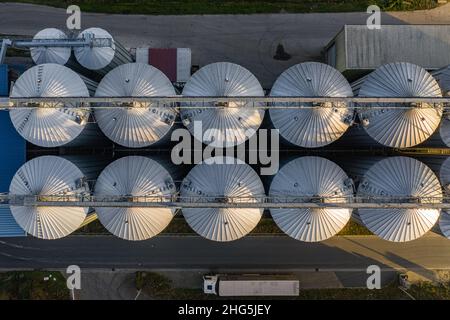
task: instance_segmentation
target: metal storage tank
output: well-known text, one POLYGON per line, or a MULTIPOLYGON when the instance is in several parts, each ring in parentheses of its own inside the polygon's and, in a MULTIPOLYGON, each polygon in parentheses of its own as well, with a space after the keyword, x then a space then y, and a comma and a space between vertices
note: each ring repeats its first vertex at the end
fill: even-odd
MULTIPOLYGON (((433 75, 439 84, 442 91, 443 97, 450 97, 450 66, 445 67, 436 71, 432 72, 433 75)), ((439 137, 441 141, 446 145, 444 146, 450 147, 450 121, 449 114, 444 113, 441 123, 439 127, 439 137)))
MULTIPOLYGON (((203 202, 228 202, 239 201, 234 197, 240 197, 245 202, 259 202, 264 194, 264 187, 257 173, 248 165, 237 159, 229 157, 213 157, 195 166, 183 180, 180 191, 182 201, 203 202)), ((258 223, 262 216, 263 208, 183 208, 182 212, 187 222, 194 231, 203 237, 215 241, 229 241, 236 240, 250 233, 258 223)))
MULTIPOLYGON (((12 180, 9 190, 11 195, 19 195, 26 196, 35 195, 51 199, 52 196, 67 196, 69 200, 81 195, 89 194, 89 188, 86 175, 81 171, 79 167, 70 161, 61 157, 53 156, 41 156, 25 163, 16 173, 12 180)), ((11 211, 17 223, 28 233, 36 237, 44 239, 57 239, 68 235, 78 229, 88 214, 89 208, 85 207, 41 207, 11 206, 11 211)))
MULTIPOLYGON (((68 62, 71 56, 71 52, 72 50, 70 46, 65 47, 55 46, 47 46, 45 47, 30 47, 31 56, 35 64, 54 63, 64 65, 68 62)), ((33 38, 33 40, 45 39, 46 40, 68 40, 68 36, 62 31, 58 29, 54 28, 47 28, 38 32, 33 38)))
POLYGON ((450 65, 448 66, 443 68, 432 72, 432 74, 438 82, 441 88, 442 92, 444 96, 450 96, 450 65))
MULTIPOLYGON (((406 104, 384 103, 375 103, 358 110, 359 119, 367 134, 375 141, 385 146, 397 148, 405 148, 417 145, 428 139, 438 127, 442 116, 442 105, 435 108, 431 105, 416 103, 406 104)), ((383 65, 367 76, 358 93, 362 97, 441 97, 441 90, 435 79, 424 69, 411 63, 399 62, 383 65)))
POLYGON ((128 63, 132 62, 132 58, 129 52, 105 30, 100 28, 89 28, 79 33, 78 38, 103 38, 112 40, 112 47, 75 47, 73 50, 76 59, 81 66, 90 70, 95 70, 98 74, 104 75, 114 68, 122 64, 128 63))
MULTIPOLYGON (((275 128, 279 129, 281 136, 289 142, 295 145, 308 148, 313 148, 325 146, 340 138, 353 122, 354 110, 344 103, 335 104, 329 102, 325 103, 302 103, 301 106, 315 108, 295 109, 269 109, 270 117, 275 128)), ((270 93, 271 96, 331 97, 353 97, 352 89, 346 79, 335 69, 325 64, 314 62, 307 62, 292 66, 280 75, 274 84, 270 93)))
MULTIPOLYGON (((73 108, 73 104, 59 105, 57 109, 53 103, 41 102, 36 109, 10 109, 10 118, 15 128, 22 137, 33 144, 43 147, 56 147, 69 144, 75 145, 102 139, 96 126, 88 125, 90 112, 88 108, 73 108)), ((56 64, 42 64, 31 68, 21 75, 14 85, 10 96, 14 98, 39 97, 89 97, 89 90, 95 89, 96 83, 83 77, 66 67, 56 64)))
MULTIPOLYGON (((352 201, 353 193, 353 184, 344 171, 333 162, 321 157, 308 156, 295 159, 282 166, 271 182, 269 196, 278 199, 297 198, 302 202, 343 203, 352 201)), ((342 208, 302 208, 296 209, 270 209, 272 217, 281 230, 296 240, 311 242, 323 241, 337 234, 348 222, 352 213, 352 209, 342 208)))
MULTIPOLYGON (((443 190, 445 196, 448 196, 450 193, 450 157, 446 156, 427 156, 425 157, 420 157, 419 159, 428 165, 439 177, 443 190)), ((444 208, 441 212, 439 219, 439 223, 432 230, 440 233, 444 236, 450 239, 450 211, 444 208)), ((444 201, 448 202, 447 200, 444 201)))
MULTIPOLYGON (((145 201, 156 201, 155 197, 163 197, 160 201, 169 201, 177 192, 175 183, 176 171, 175 167, 166 162, 141 156, 128 156, 116 160, 104 169, 97 180, 94 193, 97 198, 104 196, 114 196, 121 197, 134 202, 144 201, 143 197, 149 197, 145 201)), ((175 215, 177 209, 171 208, 143 208, 131 207, 127 208, 99 207, 96 211, 99 219, 103 226, 114 235, 123 239, 135 241, 148 239, 155 236, 165 229, 175 215)))
MULTIPOLYGON (((377 201, 376 197, 392 197, 392 201, 408 202, 424 204, 429 203, 440 203, 442 199, 442 190, 438 178, 429 167, 422 162, 412 158, 400 156, 381 159, 374 157, 365 160, 353 159, 351 165, 352 169, 347 171, 354 176, 359 177, 359 185, 357 189, 357 197, 369 197, 368 202, 377 201)), ((385 209, 379 208, 373 209, 368 208, 356 210, 364 225, 377 235, 386 240, 397 242, 404 242, 413 240, 422 236, 432 228, 439 218, 440 210, 424 208, 410 209, 385 209)))
MULTIPOLYGON (((173 107, 167 106, 160 106, 150 103, 144 103, 134 102, 126 105, 126 108, 103 109, 95 109, 95 117, 100 128, 107 137, 116 143, 126 147, 134 148, 145 147, 152 145, 164 139, 170 138, 170 132, 173 126, 176 116, 176 111, 173 107)), ((172 84, 168 78, 159 70, 149 65, 138 63, 128 63, 120 66, 112 70, 101 80, 95 94, 97 97, 160 96, 172 96, 176 94, 172 84)))
MULTIPOLYGON (((264 116, 265 111, 261 108, 256 108, 250 103, 247 104, 237 101, 236 102, 209 104, 198 103, 198 108, 192 109, 182 109, 181 112, 182 121, 196 139, 214 147, 230 147, 244 143, 251 136, 250 131, 256 131, 260 126, 264 116), (203 132, 194 132, 194 121, 199 121, 202 125, 203 132), (248 136, 244 133, 250 129, 248 136), (200 108, 204 106, 209 108, 200 108)), ((225 62, 213 63, 203 67, 192 76, 185 85, 183 91, 182 96, 264 96, 264 91, 256 77, 248 70, 236 64, 225 62)), ((195 107, 193 103, 188 106, 195 107)))

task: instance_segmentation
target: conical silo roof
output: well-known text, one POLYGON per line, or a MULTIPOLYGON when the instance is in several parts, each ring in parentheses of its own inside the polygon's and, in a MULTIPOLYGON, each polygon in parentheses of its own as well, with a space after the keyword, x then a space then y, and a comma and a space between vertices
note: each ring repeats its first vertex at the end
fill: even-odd
MULTIPOLYGON (((367 133, 377 142, 386 146, 400 148, 412 147, 423 142, 430 137, 438 127, 442 116, 442 107, 433 108, 433 105, 424 103, 406 104, 384 103, 378 103, 359 110, 359 117, 367 133)), ((442 97, 441 90, 436 80, 424 69, 411 63, 400 62, 383 65, 370 74, 364 82, 358 94, 362 97, 442 97)))
MULTIPOLYGON (((174 108, 167 106, 157 106, 156 104, 140 102, 135 102, 126 108, 100 109, 95 110, 95 117, 100 128, 107 137, 116 143, 126 147, 136 148, 149 146, 163 139, 171 129, 175 121, 176 113, 174 108)), ((95 95, 99 97, 125 97, 134 96, 138 97, 147 96, 171 96, 175 95, 175 91, 171 82, 161 71, 149 65, 137 63, 131 63, 122 65, 112 70, 102 79, 97 88, 95 95)))
MULTIPOLYGON (((264 116, 264 109, 260 108, 256 108, 250 103, 247 104, 237 101, 224 104, 199 104, 197 109, 181 109, 181 115, 183 122, 196 139, 214 147, 228 147, 240 144, 247 140, 246 131, 255 131, 259 128, 264 116), (201 122, 203 132, 194 132, 194 121, 201 122), (203 138, 203 133, 207 130, 208 131, 203 138), (209 108, 200 108, 204 106, 209 108)), ((264 91, 256 77, 249 71, 243 67, 236 64, 224 62, 210 64, 202 68, 191 77, 184 87, 183 92, 183 96, 264 96, 264 91)), ((188 106, 196 106, 194 103, 188 106)))
MULTIPOLYGON (((291 143, 303 147, 313 148, 327 145, 340 138, 352 123, 353 119, 353 109, 347 107, 346 103, 320 103, 314 105, 310 103, 303 103, 302 106, 309 107, 304 109, 270 109, 270 116, 275 128, 279 129, 281 136, 291 143)), ((270 95, 275 96, 331 97, 353 97, 352 89, 343 75, 335 69, 325 64, 314 62, 307 62, 292 66, 281 74, 273 85, 270 95)))
POLYGON ((97 38, 113 39, 111 47, 74 47, 74 54, 78 62, 84 67, 91 70, 97 70, 102 69, 108 66, 113 60, 115 56, 116 49, 116 45, 111 34, 105 30, 100 28, 92 27, 94 28, 89 28, 81 32, 77 37, 81 39, 90 36, 97 38))
MULTIPOLYGON (((52 46, 40 46, 38 47, 30 47, 31 56, 35 64, 54 63, 62 65, 66 64, 70 58, 71 54, 71 46, 64 47, 52 46)), ((38 32, 33 38, 33 40, 45 39, 46 40, 67 40, 68 38, 66 34, 62 31, 58 29, 54 28, 47 28, 38 32)))
MULTIPOLYGON (((439 173, 439 177, 442 185, 446 194, 450 194, 450 157, 447 157, 442 163, 440 167, 439 173)), ((444 236, 450 239, 450 214, 448 209, 443 209, 439 218, 439 227, 441 231, 444 236)))
POLYGON ((432 73, 438 82, 441 88, 442 92, 444 96, 450 96, 450 65, 448 66, 433 72, 432 73))
MULTIPOLYGON (((423 204, 430 203, 438 203, 442 201, 442 193, 440 181, 430 168, 420 161, 407 157, 390 157, 377 162, 367 171, 358 187, 357 195, 361 197, 372 197, 371 201, 376 201, 376 197, 391 197, 397 201, 419 203, 423 204)), ((364 224, 375 234, 386 240, 398 242, 411 241, 422 236, 432 228, 439 218, 440 210, 424 208, 408 209, 380 209, 357 209, 364 224)))
MULTIPOLYGON (((243 202, 257 202, 264 193, 264 187, 256 172, 248 165, 234 158, 221 157, 207 159, 216 163, 203 162, 194 167, 183 181, 180 192, 182 198, 190 199, 188 201, 226 202, 239 201, 235 198, 240 196, 243 202)), ((216 241, 230 241, 239 239, 252 231, 262 217, 263 209, 257 208, 184 208, 182 212, 187 222, 194 231, 205 238, 216 241)))
MULTIPOLYGON (((307 156, 292 160, 283 166, 272 180, 269 193, 270 197, 300 199, 299 202, 312 202, 335 203, 350 202, 353 195, 352 184, 344 171, 333 162, 324 158, 312 156, 307 156)), ((309 242, 323 241, 337 234, 347 223, 351 216, 352 210, 345 208, 306 208, 292 209, 270 209, 272 217, 281 230, 294 239, 309 242)))
MULTIPOLYGON (((39 108, 29 109, 10 109, 10 115, 13 125, 21 136, 28 141, 36 145, 43 147, 57 147, 68 143, 75 139, 83 130, 89 117, 89 110, 85 108, 75 108, 71 105, 58 104, 48 103, 43 102, 39 104, 39 108)), ((79 75, 68 68, 57 64, 42 64, 31 68, 21 75, 12 88, 11 97, 19 98, 34 97, 89 97, 89 93, 86 85, 79 75)))
MULTIPOLYGON (((154 198, 159 196, 164 197, 161 201, 170 201, 166 197, 173 196, 176 192, 175 184, 172 177, 169 173, 158 161, 142 156, 129 156, 118 159, 106 167, 99 176, 95 185, 95 197, 110 196, 119 196, 135 202, 144 201, 143 197, 149 197, 147 201, 158 200, 154 198)), ((175 215, 174 209, 168 208, 144 208, 130 207, 126 208, 104 207, 96 208, 97 216, 104 227, 114 235, 123 239, 136 241, 148 239, 155 236, 165 229, 175 215)))
MULTIPOLYGON (((48 196, 48 197, 57 195, 66 196, 70 199, 70 195, 76 195, 88 191, 85 184, 81 185, 80 183, 84 178, 83 173, 73 164, 69 161, 57 156, 43 156, 31 160, 25 163, 16 173, 12 180, 9 191, 11 195, 21 195, 25 196, 38 195, 43 197, 48 196)), ((88 212, 88 208, 84 207, 53 207, 11 206, 11 211, 13 216, 22 229, 33 236, 44 239, 57 239, 68 235, 80 227, 84 220, 88 212)))

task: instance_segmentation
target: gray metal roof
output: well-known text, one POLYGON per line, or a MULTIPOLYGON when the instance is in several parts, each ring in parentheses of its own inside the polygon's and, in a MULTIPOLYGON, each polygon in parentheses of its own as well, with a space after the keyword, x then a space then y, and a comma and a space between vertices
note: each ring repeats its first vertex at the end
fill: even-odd
MULTIPOLYGON (((400 148, 412 147, 423 142, 431 136, 438 127, 442 116, 442 106, 435 106, 427 104, 380 104, 370 105, 366 108, 358 109, 358 115, 367 133, 376 141, 386 146, 400 148), (382 107, 390 107, 385 109, 382 107)), ((441 97, 441 91, 437 82, 425 69, 413 64, 401 62, 384 65, 373 72, 367 77, 360 89, 358 95, 362 97, 441 97)))
MULTIPOLYGON (((204 162, 194 167, 185 178, 182 183, 180 192, 182 197, 192 197, 207 198, 211 201, 227 201, 227 197, 247 197, 260 196, 264 195, 264 188, 260 178, 254 170, 248 165, 237 159, 224 157, 216 157, 208 159, 210 161, 217 161, 220 163, 214 163, 204 162)), ((260 208, 184 208, 182 211, 187 222, 196 233, 208 239, 216 241, 229 241, 236 240, 246 235, 253 230, 261 218, 264 210, 260 208)))
MULTIPOLYGON (((83 130, 86 125, 89 115, 89 110, 85 108, 75 108, 67 109, 65 104, 57 104, 58 108, 45 108, 53 103, 40 103, 40 108, 34 109, 11 109, 10 114, 11 120, 18 133, 26 140, 36 145, 43 147, 55 147, 64 145, 74 140, 83 130)), ((31 68, 21 75, 12 88, 11 97, 53 97, 57 96, 68 97, 89 97, 89 92, 84 81, 78 74, 66 67, 56 64, 42 64, 31 68)))
MULTIPOLYGON (((64 65, 67 63, 71 55, 71 47, 54 47, 48 46, 46 47, 40 46, 38 47, 30 47, 30 51, 32 59, 36 64, 53 63, 64 65)), ((58 29, 54 28, 47 28, 38 32, 33 38, 33 40, 41 39, 52 40, 59 40, 57 39, 67 40, 68 38, 66 34, 62 31, 58 29)))
MULTIPOLYGON (((140 103, 136 102, 131 104, 130 108, 100 109, 95 110, 95 117, 100 128, 106 136, 116 143, 126 147, 136 148, 149 146, 163 139, 170 131, 174 123, 176 115, 176 110, 169 106, 160 106, 150 103, 140 103)), ((172 96, 176 94, 172 84, 168 78, 159 70, 149 65, 137 63, 132 63, 119 66, 111 71, 101 80, 96 91, 95 96, 100 97, 135 96, 139 97, 150 96, 172 96)))
MULTIPOLYGON (((79 194, 79 181, 84 178, 83 174, 73 163, 60 157, 54 156, 43 156, 33 159, 25 163, 16 173, 11 182, 9 190, 10 194, 17 195, 38 195, 49 198, 53 195, 66 195, 69 200, 70 196, 79 194)), ((55 207, 11 206, 11 211, 14 218, 23 230, 36 237, 44 239, 57 239, 68 235, 80 227, 87 215, 89 208, 85 207, 55 207)))
MULTIPOLYGON (((324 158, 312 156, 307 156, 292 160, 282 167, 273 179, 269 193, 270 197, 287 197, 312 198, 308 201, 324 201, 333 203, 348 202, 353 195, 353 187, 344 171, 337 165, 331 161, 324 158)), ((308 209, 270 209, 271 214, 274 220, 281 230, 293 238, 298 240, 312 242, 325 240, 337 234, 347 223, 351 216, 352 210, 343 208, 312 208, 308 209)))
MULTIPOLYGON (((94 195, 99 197, 104 196, 123 196, 128 198, 128 201, 144 201, 144 198, 136 198, 139 197, 171 196, 176 194, 176 189, 174 181, 172 177, 166 169, 159 163, 153 159, 141 156, 129 156, 118 159, 106 167, 102 172, 96 182, 94 195)), ((97 207, 96 211, 99 219, 106 229, 118 237, 128 240, 138 241, 148 239, 155 236, 165 229, 175 215, 175 209, 171 208, 115 208, 97 207)))
MULTIPOLYGON (((408 201, 414 200, 423 203, 438 203, 442 201, 442 190, 438 178, 428 166, 417 160, 407 157, 390 157, 377 162, 367 171, 357 190, 357 196, 364 196, 371 197, 376 201, 377 196, 385 197, 404 198, 408 201)), ((361 220, 375 234, 386 240, 397 242, 411 241, 422 236, 432 228, 439 218, 440 210, 423 208, 415 209, 358 209, 361 220)))
POLYGON ((450 64, 450 56, 446 53, 450 52, 450 24, 432 25, 433 24, 424 25, 419 25, 403 24, 393 25, 383 24, 381 29, 377 30, 369 30, 364 22, 362 25, 345 25, 343 29, 336 37, 336 55, 337 68, 340 72, 347 70, 366 70, 375 69, 384 64, 400 61, 404 61, 416 64, 428 69, 432 69, 441 68, 450 64))
MULTIPOLYGON (((198 104, 198 109, 189 110, 185 109, 181 109, 181 115, 183 122, 194 136, 198 140, 215 147, 228 147, 244 143, 248 137, 245 134, 247 130, 257 131, 263 119, 265 113, 264 109, 257 109, 248 104, 236 101, 218 105, 214 104, 208 104, 205 106, 217 108, 201 108, 205 104, 198 104), (194 132, 194 121, 201 121, 203 132, 194 132), (204 138, 202 133, 206 133, 204 138)), ((236 64, 225 62, 213 63, 203 67, 192 76, 185 85, 183 91, 183 96, 264 96, 264 91, 256 77, 249 71, 243 67, 236 64)))
MULTIPOLYGON (((280 130, 280 134, 289 142, 299 146, 311 148, 320 147, 329 144, 342 136, 353 120, 353 109, 347 108, 345 103, 340 103, 334 104, 325 102, 318 104, 314 109, 270 109, 270 117, 275 127, 280 130)), ((335 69, 325 64, 314 62, 307 62, 295 65, 283 72, 278 78, 274 84, 270 93, 271 96, 342 97, 348 97, 353 96, 352 90, 349 84, 342 74, 335 69)), ((304 106, 312 106, 312 103, 305 103, 304 106)))

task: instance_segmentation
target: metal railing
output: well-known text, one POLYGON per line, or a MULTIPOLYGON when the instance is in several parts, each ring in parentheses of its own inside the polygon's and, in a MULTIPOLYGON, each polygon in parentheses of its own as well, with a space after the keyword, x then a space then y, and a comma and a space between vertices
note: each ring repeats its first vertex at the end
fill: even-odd
POLYGON ((302 197, 298 196, 276 197, 263 195, 259 196, 239 196, 233 197, 211 196, 181 196, 177 195, 167 196, 135 196, 125 195, 121 196, 78 194, 80 195, 20 195, 0 194, 0 207, 19 206, 40 206, 63 207, 133 207, 174 208, 297 208, 348 208, 352 209, 367 208, 395 208, 412 209, 417 208, 440 209, 450 209, 450 196, 438 197, 373 196, 368 197, 362 196, 302 197))
POLYGON ((370 109, 410 109, 412 104, 418 108, 438 109, 445 110, 450 109, 450 97, 439 98, 429 97, 271 97, 267 96, 209 97, 193 97, 176 95, 178 96, 128 97, 32 97, 20 98, 12 97, 0 98, 0 109, 8 110, 14 108, 30 109, 43 107, 39 104, 45 103, 47 108, 60 108, 63 103, 65 108, 92 108, 97 109, 120 108, 129 108, 131 103, 136 104, 132 107, 149 107, 149 103, 153 107, 174 107, 178 109, 199 109, 218 108, 221 104, 228 103, 227 108, 243 108, 241 106, 264 109, 300 109, 317 108, 317 104, 322 104, 321 107, 336 109, 346 109, 350 107, 354 109, 367 108, 367 104, 371 104, 370 109))

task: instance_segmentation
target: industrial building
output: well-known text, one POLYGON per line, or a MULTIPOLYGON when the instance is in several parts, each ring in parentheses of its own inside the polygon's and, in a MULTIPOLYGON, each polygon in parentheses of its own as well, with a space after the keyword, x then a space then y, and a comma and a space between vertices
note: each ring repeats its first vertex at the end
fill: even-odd
POLYGON ((445 53, 450 51, 450 25, 387 25, 383 24, 381 29, 370 29, 365 25, 345 25, 341 31, 335 36, 325 48, 326 63, 335 68, 349 78, 353 80, 385 64, 403 61, 418 65, 428 70, 436 70, 450 65, 450 56, 445 53))
MULTIPOLYGON (((190 61, 190 51, 148 48, 136 51, 136 58, 104 29, 90 28, 74 35, 52 28, 42 30, 31 40, 18 40, 16 45, 30 48, 30 57, 37 64, 23 72, 10 88, 5 66, 0 67, 1 108, 2 133, 14 146, 4 159, 1 171, 0 236, 29 234, 42 239, 57 239, 71 234, 94 216, 113 236, 132 241, 148 240, 163 232, 178 213, 199 236, 218 242, 236 241, 252 232, 263 216, 270 217, 285 234, 297 240, 311 242, 323 241, 339 233, 352 217, 376 235, 389 241, 402 242, 417 239, 439 224, 441 233, 448 238, 450 228, 447 197, 449 180, 446 171, 450 132, 447 128, 449 61, 428 53, 431 64, 417 58, 423 48, 404 54, 401 60, 391 61, 395 56, 380 51, 373 56, 365 51, 355 52, 356 42, 371 41, 384 48, 397 37, 417 39, 420 31, 444 40, 446 27, 426 26, 390 26, 368 40, 364 31, 355 26, 346 26, 327 50, 329 65, 317 62, 295 64, 281 74, 266 94, 257 78, 245 67, 229 62, 211 63, 191 75, 185 61, 190 61), (258 129, 278 129, 283 143, 278 151, 295 157, 283 162, 278 173, 270 177, 258 175, 259 162, 252 167, 240 160, 225 155, 215 155, 194 166, 173 164, 167 157, 171 151, 170 136, 174 129, 185 126, 193 138, 210 147, 247 148, 247 139, 258 135, 258 129), (350 84, 347 79, 357 74, 361 76, 350 84), (202 132, 194 131, 196 122, 202 126, 202 132), (438 148, 430 144, 436 139, 440 141, 438 148), (397 156, 412 153, 411 157, 397 156)), ((448 49, 444 43, 435 50, 448 49)))

